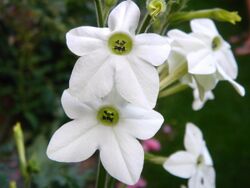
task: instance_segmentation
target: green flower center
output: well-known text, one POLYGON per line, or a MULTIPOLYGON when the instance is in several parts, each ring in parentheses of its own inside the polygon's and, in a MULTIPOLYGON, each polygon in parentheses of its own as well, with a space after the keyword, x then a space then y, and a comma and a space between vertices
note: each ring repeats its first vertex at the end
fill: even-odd
POLYGON ((119 115, 118 110, 117 111, 114 107, 110 106, 104 106, 100 108, 97 114, 97 120, 102 124, 106 126, 114 126, 118 123, 119 119, 119 115))
POLYGON ((119 33, 115 33, 109 37, 108 42, 108 46, 109 48, 114 54, 119 55, 125 55, 129 53, 132 50, 133 46, 133 42, 130 36, 124 33, 123 33, 117 32, 119 33))
POLYGON ((222 43, 221 39, 218 35, 217 37, 214 37, 212 41, 212 49, 215 51, 219 49, 221 47, 222 43))

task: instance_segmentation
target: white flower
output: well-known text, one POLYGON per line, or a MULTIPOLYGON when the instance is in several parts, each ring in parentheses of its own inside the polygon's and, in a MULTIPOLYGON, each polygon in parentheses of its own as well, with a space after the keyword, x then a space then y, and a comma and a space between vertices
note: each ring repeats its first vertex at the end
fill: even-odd
POLYGON ((144 109, 133 105, 126 102, 114 92, 113 92, 102 100, 88 103, 84 103, 72 95, 66 89, 62 96, 62 105, 68 117, 69 117, 73 120, 65 124, 55 132, 51 139, 47 149, 47 154, 50 159, 61 162, 79 162, 85 160, 93 155, 97 149, 100 151, 100 158, 104 167, 111 176, 129 185, 134 184, 138 181, 142 170, 144 158, 144 154, 142 146, 136 138, 144 140, 151 138, 159 129, 163 121, 163 117, 157 112, 150 109, 144 109))
POLYGON ((193 95, 194 99, 192 105, 193 110, 197 111, 198 110, 202 109, 205 104, 208 100, 213 100, 215 98, 213 92, 209 90, 210 91, 205 91, 203 95, 203 97, 201 100, 199 93, 199 89, 197 84, 194 79, 194 78, 189 75, 185 75, 181 80, 182 83, 187 84, 193 89, 193 95))
POLYGON ((168 56, 170 51, 170 47, 168 39, 159 35, 146 33, 135 35, 135 31, 139 22, 140 14, 140 10, 132 0, 128 0, 121 3, 115 8, 111 12, 108 19, 108 24, 109 28, 99 28, 84 26, 73 29, 67 33, 66 37, 68 46, 71 51, 80 57, 77 62, 72 73, 69 86, 70 91, 77 95, 81 100, 88 101, 94 100, 107 95, 111 90, 114 85, 121 96, 130 102, 144 107, 151 108, 155 106, 159 90, 159 79, 158 74, 154 66, 164 63, 168 56))
POLYGON ((240 95, 244 96, 245 92, 244 88, 240 85, 234 81, 236 79, 238 72, 238 68, 230 46, 220 35, 217 30, 214 24, 211 20, 207 19, 196 19, 191 21, 192 34, 187 34, 179 30, 173 30, 168 33, 169 37, 174 40, 173 45, 172 59, 168 61, 170 68, 174 69, 181 64, 187 63, 188 73, 194 78, 198 85, 200 98, 203 99, 205 92, 214 89, 218 82, 218 81, 223 80, 230 82, 240 95))
POLYGON ((201 132, 198 127, 197 127, 191 123, 187 123, 186 130, 184 140, 184 144, 186 151, 179 151, 173 154, 168 158, 164 164, 164 168, 169 172, 174 175, 183 178, 189 178, 188 185, 189 188, 215 188, 215 173, 212 160, 207 148, 201 132))

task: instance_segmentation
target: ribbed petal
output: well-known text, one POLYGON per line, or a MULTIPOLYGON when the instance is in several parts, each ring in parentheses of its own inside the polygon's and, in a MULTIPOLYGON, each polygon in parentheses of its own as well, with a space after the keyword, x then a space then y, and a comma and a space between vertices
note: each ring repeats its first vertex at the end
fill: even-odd
POLYGON ((188 53, 199 50, 206 48, 206 43, 205 43, 201 40, 192 36, 192 35, 185 33, 184 32, 180 30, 175 29, 168 32, 168 36, 172 39, 173 39, 173 42, 171 44, 172 47, 180 47, 183 51, 184 53, 188 53))
POLYGON ((132 136, 142 140, 148 139, 154 136, 160 128, 164 120, 161 114, 153 110, 149 110, 142 108, 136 107, 131 104, 129 104, 123 107, 120 119, 120 126, 117 126, 117 129, 122 132, 126 132, 132 136))
POLYGON ((117 87, 113 87, 111 91, 107 96, 103 98, 103 102, 106 104, 112 105, 120 107, 124 107, 123 106, 128 104, 128 102, 122 98, 120 94, 118 92, 116 88, 117 87))
POLYGON ((61 100, 63 108, 68 117, 69 117, 72 119, 77 119, 81 118, 85 116, 89 116, 93 114, 94 114, 93 109, 89 106, 88 106, 80 101, 75 97, 70 94, 68 90, 65 90, 63 93, 61 100))
POLYGON ((212 90, 215 88, 219 80, 218 76, 216 75, 218 74, 212 74, 210 75, 195 75, 194 78, 198 85, 198 87, 201 87, 204 92, 212 90))
POLYGON ((168 38, 155 34, 151 34, 147 33, 148 34, 141 34, 136 36, 135 41, 135 47, 134 52, 138 57, 155 66, 158 66, 165 62, 165 61, 168 57, 170 52, 170 43, 168 39, 168 38))
POLYGON ((128 32, 134 34, 138 24, 140 16, 140 11, 137 5, 131 0, 127 0, 122 2, 112 10, 109 16, 108 20, 108 24, 109 28, 113 31, 118 31, 116 30, 128 32))
POLYGON ((123 98, 132 103, 143 107, 152 109, 155 106, 159 90, 159 78, 157 70, 150 64, 146 63, 139 59, 134 57, 128 60, 124 58, 117 60, 116 67, 116 72, 115 77, 116 83, 116 87, 119 93, 123 98))
POLYGON ((202 50, 188 54, 187 58, 188 64, 188 72, 191 74, 199 75, 203 75, 212 74, 216 72, 216 61, 212 55, 208 50, 204 49, 205 50, 202 50))
POLYGON ((236 79, 238 72, 238 68, 237 63, 233 54, 231 50, 229 49, 224 49, 222 50, 217 52, 215 55, 218 64, 231 79, 236 79))
POLYGON ((47 150, 47 154, 50 159, 61 162, 79 162, 85 160, 94 154, 97 149, 98 145, 98 139, 100 136, 98 131, 97 120, 94 118, 86 116, 84 119, 78 120, 74 120, 64 125, 55 132, 50 141, 47 150))
POLYGON ((176 176, 183 178, 189 178, 195 173, 196 169, 196 157, 192 154, 188 152, 183 151, 179 151, 171 155, 166 161, 163 166, 168 172, 176 176))
POLYGON ((66 35, 66 42, 69 49, 75 54, 79 56, 82 56, 93 52, 99 49, 101 49, 105 48, 107 38, 110 32, 111 31, 107 28, 99 28, 86 26, 82 26, 82 27, 75 28, 69 31, 66 35))
POLYGON ((198 157, 202 152, 203 146, 203 137, 201 132, 200 129, 193 124, 191 123, 187 123, 186 128, 184 139, 184 145, 187 151, 194 154, 194 155, 198 157))
POLYGON ((181 52, 182 51, 178 49, 180 48, 172 48, 172 49, 168 58, 167 62, 169 70, 170 75, 172 73, 181 66, 184 66, 182 65, 186 64, 186 60, 185 55, 181 52))
POLYGON ((219 34, 215 25, 213 21, 209 19, 195 19, 190 22, 191 28, 194 33, 198 33, 210 36, 212 38, 213 38, 219 35, 219 34))
POLYGON ((105 137, 102 138, 102 142, 100 148, 100 155, 102 163, 104 167, 110 175, 122 182, 126 184, 131 185, 135 184, 139 179, 143 167, 144 153, 142 147, 136 139, 122 133, 114 130, 111 128, 104 133, 105 137))
POLYGON ((69 89, 70 93, 78 97, 82 101, 88 101, 97 100, 102 97, 106 96, 111 90, 113 86, 114 78, 114 68, 112 60, 109 59, 103 50, 84 56, 78 59, 76 63, 72 72, 69 84, 69 89))

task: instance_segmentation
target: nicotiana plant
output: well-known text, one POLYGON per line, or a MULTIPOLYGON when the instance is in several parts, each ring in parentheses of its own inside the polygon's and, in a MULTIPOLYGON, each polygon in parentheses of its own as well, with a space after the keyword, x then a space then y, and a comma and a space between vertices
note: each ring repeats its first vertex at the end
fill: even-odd
POLYGON ((166 97, 177 93, 189 87, 193 89, 194 98, 193 109, 197 110, 201 109, 206 101, 214 99, 212 91, 216 86, 218 82, 224 80, 229 82, 238 92, 243 97, 245 93, 244 88, 235 81, 238 74, 238 67, 230 46, 219 33, 212 19, 216 21, 223 21, 234 23, 241 20, 236 12, 231 12, 221 9, 214 9, 194 11, 182 11, 187 5, 187 0, 147 0, 145 16, 140 20, 140 8, 131 0, 123 1, 113 8, 116 3, 116 0, 108 0, 104 2, 100 0, 95 0, 98 27, 83 26, 70 30, 66 35, 66 42, 69 49, 79 57, 73 69, 69 83, 69 88, 64 91, 61 100, 63 108, 67 116, 72 120, 61 127, 55 132, 50 141, 47 150, 47 156, 52 160, 63 162, 78 162, 86 160, 98 150, 99 156, 98 175, 96 181, 96 187, 116 187, 115 179, 126 185, 134 185, 138 182, 143 168, 144 160, 160 165, 173 175, 188 179, 188 188, 215 188, 215 172, 212 161, 202 134, 199 128, 191 123, 187 123, 184 141, 185 151, 179 151, 167 157, 157 156, 149 153, 150 149, 149 145, 145 146, 146 142, 142 145, 138 140, 146 140, 152 138, 160 128, 164 121, 161 114, 153 110, 158 97, 166 97), (180 23, 190 21, 191 32, 187 33, 175 28, 168 31, 169 24, 177 27, 180 23))

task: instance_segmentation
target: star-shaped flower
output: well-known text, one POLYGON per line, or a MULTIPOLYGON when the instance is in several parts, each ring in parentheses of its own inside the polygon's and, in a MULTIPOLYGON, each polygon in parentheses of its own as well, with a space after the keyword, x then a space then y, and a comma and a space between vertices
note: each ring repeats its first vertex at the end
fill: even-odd
POLYGON ((100 158, 103 165, 109 174, 120 181, 130 185, 135 184, 139 179, 142 170, 144 158, 144 154, 142 146, 136 138, 144 140, 151 138, 159 129, 163 121, 163 117, 157 112, 150 109, 146 109, 132 105, 123 100, 117 93, 112 90, 111 94, 102 100, 86 103, 81 102, 77 97, 73 96, 66 89, 62 96, 62 105, 66 114, 73 120, 65 124, 55 132, 51 139, 47 149, 47 154, 50 159, 61 162, 79 162, 85 160, 94 154, 96 150, 100 150, 100 158))
POLYGON ((196 19, 191 21, 191 25, 192 33, 187 34, 179 30, 173 30, 168 33, 169 37, 174 40, 172 44, 173 46, 172 57, 168 62, 170 67, 170 71, 180 66, 180 64, 187 63, 188 74, 192 76, 197 83, 199 91, 200 98, 203 99, 206 92, 215 88, 219 80, 225 80, 231 83, 238 92, 242 97, 245 93, 244 88, 236 82, 234 80, 236 79, 238 72, 238 68, 230 46, 221 36, 218 32, 214 24, 211 20, 207 19, 196 19))
POLYGON ((184 140, 184 144, 186 151, 179 151, 173 154, 168 158, 164 164, 164 168, 169 172, 174 175, 183 178, 189 178, 188 185, 189 188, 215 188, 215 173, 212 160, 201 132, 198 127, 191 123, 187 123, 186 130, 184 140))
POLYGON ((113 84, 121 96, 131 103, 152 109, 155 106, 159 90, 159 79, 158 74, 154 66, 162 64, 168 57, 170 50, 169 40, 165 37, 151 33, 147 33, 135 35, 140 16, 140 10, 132 0, 128 0, 121 3, 113 9, 108 18, 108 24, 109 28, 98 28, 86 26, 76 28, 69 31, 66 36, 68 48, 76 55, 81 56, 78 60, 73 70, 70 81, 69 88, 71 92, 83 101, 91 101, 107 95, 111 91, 113 84))

